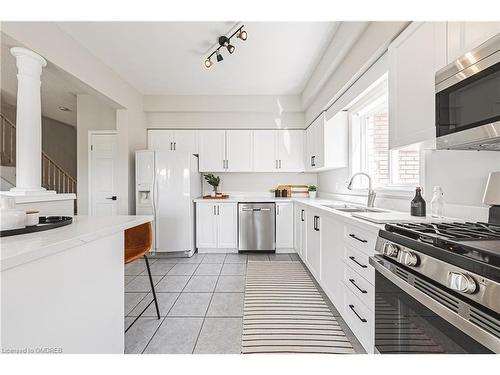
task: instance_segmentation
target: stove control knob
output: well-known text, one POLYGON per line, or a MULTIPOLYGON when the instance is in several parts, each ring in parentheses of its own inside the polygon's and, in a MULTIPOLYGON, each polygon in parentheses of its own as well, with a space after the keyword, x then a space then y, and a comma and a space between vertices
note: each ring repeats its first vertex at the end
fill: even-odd
POLYGON ((449 285, 451 289, 460 292, 468 294, 472 294, 476 291, 477 287, 476 281, 469 275, 465 273, 453 272, 449 272, 449 285))
POLYGON ((407 250, 403 250, 399 252, 398 257, 398 261, 403 264, 407 266, 416 266, 418 262, 418 258, 416 254, 407 250))
POLYGON ((383 254, 390 257, 395 257, 397 256, 400 249, 398 245, 392 243, 386 242, 383 249, 383 254))

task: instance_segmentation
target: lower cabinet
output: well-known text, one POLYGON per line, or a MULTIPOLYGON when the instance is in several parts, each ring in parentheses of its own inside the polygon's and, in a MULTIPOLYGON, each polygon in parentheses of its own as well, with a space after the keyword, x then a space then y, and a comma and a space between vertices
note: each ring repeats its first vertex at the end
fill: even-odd
POLYGON ((293 202, 285 202, 281 203, 276 202, 276 249, 293 249, 294 245, 294 211, 293 202))
POLYGON ((317 280, 321 280, 321 273, 320 275, 321 267, 321 231, 322 221, 319 212, 312 210, 308 210, 308 214, 306 220, 306 239, 307 247, 306 258, 306 263, 310 271, 317 280))
POLYGON ((238 247, 237 226, 237 203, 210 203, 198 202, 196 205, 196 245, 198 249, 235 249, 238 247))
POLYGON ((302 261, 305 262, 306 250, 306 207, 302 205, 295 204, 294 209, 294 246, 297 253, 302 261))

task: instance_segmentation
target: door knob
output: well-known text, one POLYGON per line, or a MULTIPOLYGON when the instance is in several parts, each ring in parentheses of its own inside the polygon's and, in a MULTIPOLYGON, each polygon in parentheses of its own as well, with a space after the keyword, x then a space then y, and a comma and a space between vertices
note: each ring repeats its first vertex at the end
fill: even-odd
POLYGON ((116 201, 117 200, 117 196, 114 196, 106 198, 107 199, 116 201))

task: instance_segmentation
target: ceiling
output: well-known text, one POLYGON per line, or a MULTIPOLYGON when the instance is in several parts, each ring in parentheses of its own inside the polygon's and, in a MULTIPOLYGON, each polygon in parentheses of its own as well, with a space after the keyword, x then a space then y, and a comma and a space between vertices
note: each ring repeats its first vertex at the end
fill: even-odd
MULTIPOLYGON (((49 62, 47 66, 43 69, 41 79, 41 95, 42 115, 64 123, 76 126, 76 116, 77 112, 76 103, 76 94, 87 93, 80 87, 64 72, 49 62), (70 109, 70 111, 60 111, 59 106, 65 107, 70 109)), ((16 105, 17 95, 17 70, 15 58, 10 53, 10 47, 21 45, 6 35, 2 34, 1 41, 1 89, 2 97, 8 105, 16 105)))
POLYGON ((231 42, 237 48, 231 56, 223 49, 224 61, 216 63, 209 69, 204 68, 204 61, 220 35, 226 34, 237 26, 236 22, 57 22, 60 27, 142 93, 146 95, 295 95, 301 93, 337 28, 338 22, 254 22, 244 23, 249 37, 245 42, 235 38, 231 42))

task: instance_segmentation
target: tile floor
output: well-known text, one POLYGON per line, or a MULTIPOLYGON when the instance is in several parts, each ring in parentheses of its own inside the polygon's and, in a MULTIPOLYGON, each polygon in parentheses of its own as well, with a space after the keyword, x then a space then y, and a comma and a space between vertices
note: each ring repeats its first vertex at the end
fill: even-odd
MULTIPOLYGON (((235 254, 196 254, 190 258, 162 258, 150 259, 150 264, 159 304, 161 319, 157 319, 153 303, 125 335, 125 353, 160 353, 164 354, 199 353, 221 354, 240 353, 241 347, 245 277, 248 260, 279 261, 300 261, 297 254, 257 254, 253 255, 235 254)), ((125 328, 132 322, 152 299, 145 263, 142 259, 125 267, 125 328)), ((353 343, 357 352, 363 351, 348 329, 346 333, 353 343)), ((337 317, 336 309, 331 305, 332 310, 337 317)))

